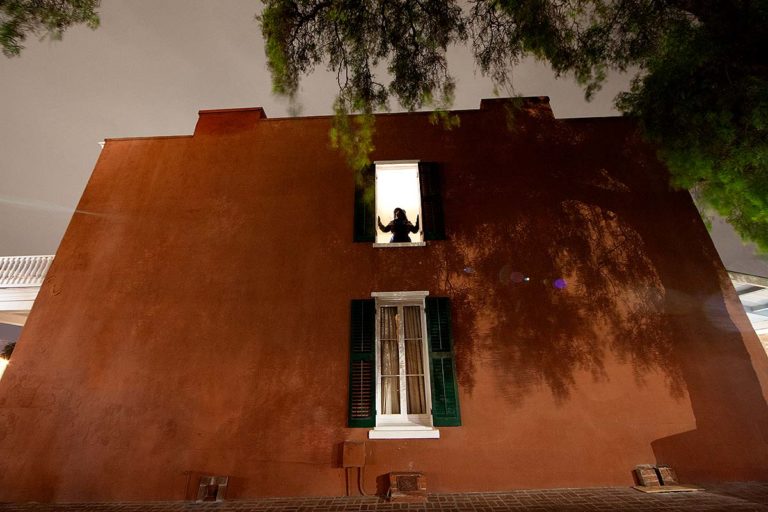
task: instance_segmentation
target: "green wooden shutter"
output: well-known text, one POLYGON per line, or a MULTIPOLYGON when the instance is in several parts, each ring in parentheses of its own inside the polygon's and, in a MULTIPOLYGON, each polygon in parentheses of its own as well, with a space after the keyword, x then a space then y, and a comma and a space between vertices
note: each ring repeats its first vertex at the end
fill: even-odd
POLYGON ((356 173, 354 213, 354 236, 353 240, 356 242, 374 242, 376 233, 374 204, 375 188, 375 167, 373 165, 361 170, 356 173))
POLYGON ((353 300, 351 304, 350 357, 349 392, 349 427, 373 427, 375 423, 375 300, 370 298, 365 300, 353 300))
POLYGON ((425 240, 442 240, 446 238, 445 231, 442 201, 440 173, 437 164, 430 162, 419 162, 419 175, 421 198, 422 223, 425 240))
POLYGON ((456 374, 455 370, 451 332, 450 303, 448 298, 440 297, 426 297, 425 302, 430 358, 433 424, 437 426, 461 426, 456 374))

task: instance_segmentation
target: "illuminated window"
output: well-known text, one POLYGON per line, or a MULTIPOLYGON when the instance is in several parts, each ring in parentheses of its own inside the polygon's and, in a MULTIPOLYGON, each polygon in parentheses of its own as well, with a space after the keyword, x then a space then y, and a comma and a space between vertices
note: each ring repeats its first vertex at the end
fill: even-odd
POLYGON ((358 176, 355 198, 354 240, 360 242, 373 242, 376 247, 420 246, 429 240, 445 239, 439 174, 436 164, 415 161, 379 161, 358 176))
POLYGON ((390 162, 380 163, 376 162, 375 167, 375 208, 377 220, 377 225, 375 242, 379 244, 396 243, 423 243, 423 230, 421 224, 421 197, 418 162, 390 162))

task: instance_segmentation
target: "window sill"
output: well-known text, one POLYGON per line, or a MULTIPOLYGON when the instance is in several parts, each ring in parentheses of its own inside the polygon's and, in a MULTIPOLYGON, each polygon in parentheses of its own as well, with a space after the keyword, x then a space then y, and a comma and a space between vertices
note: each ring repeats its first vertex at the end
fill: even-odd
POLYGON ((440 433, 438 429, 427 427, 378 427, 368 432, 368 439, 440 439, 440 433))
POLYGON ((422 247, 426 246, 426 242, 423 241, 419 242, 413 242, 391 243, 392 242, 386 243, 373 243, 373 248, 384 248, 407 247, 422 247))

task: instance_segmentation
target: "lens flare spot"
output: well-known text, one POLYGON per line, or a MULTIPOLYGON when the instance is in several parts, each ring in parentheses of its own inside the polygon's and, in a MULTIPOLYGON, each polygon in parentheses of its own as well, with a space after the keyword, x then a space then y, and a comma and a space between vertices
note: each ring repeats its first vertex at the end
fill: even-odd
POLYGON ((527 280, 526 276, 525 275, 519 272, 515 271, 512 272, 511 272, 509 276, 509 280, 513 283, 521 283, 527 280))

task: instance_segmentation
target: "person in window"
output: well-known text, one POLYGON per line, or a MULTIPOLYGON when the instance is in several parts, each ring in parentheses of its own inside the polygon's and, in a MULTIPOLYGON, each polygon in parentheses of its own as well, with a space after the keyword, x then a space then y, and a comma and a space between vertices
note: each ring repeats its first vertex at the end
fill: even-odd
POLYGON ((401 208, 394 208, 394 219, 386 226, 382 224, 380 217, 378 217, 378 226, 381 231, 386 233, 391 232, 393 233, 389 243, 396 243, 411 242, 409 235, 409 233, 417 233, 419 230, 419 217, 417 214, 415 226, 407 219, 406 212, 401 208))

